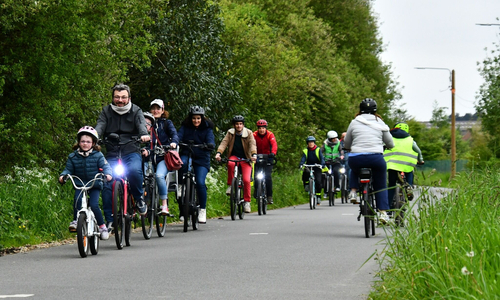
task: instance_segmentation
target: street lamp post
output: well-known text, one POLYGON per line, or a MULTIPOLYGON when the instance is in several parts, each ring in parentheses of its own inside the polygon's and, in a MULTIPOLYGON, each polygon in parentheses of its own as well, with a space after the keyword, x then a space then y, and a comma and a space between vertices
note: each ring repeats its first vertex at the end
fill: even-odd
POLYGON ((452 94, 451 103, 451 178, 454 178, 456 173, 456 141, 455 134, 456 130, 455 119, 455 70, 451 70, 447 68, 422 67, 417 67, 414 69, 424 69, 441 70, 445 70, 449 71, 450 75, 451 87, 451 96, 452 94))

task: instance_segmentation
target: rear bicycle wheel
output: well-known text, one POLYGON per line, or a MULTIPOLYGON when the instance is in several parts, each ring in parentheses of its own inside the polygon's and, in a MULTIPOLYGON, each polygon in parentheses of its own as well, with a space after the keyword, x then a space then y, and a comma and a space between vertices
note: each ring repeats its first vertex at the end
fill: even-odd
POLYGON ((182 193, 183 197, 182 206, 182 215, 184 216, 183 231, 183 232, 187 232, 188 230, 190 218, 189 204, 191 195, 190 194, 190 189, 191 183, 190 181, 187 177, 184 186, 183 184, 183 189, 182 193))
POLYGON ((231 186, 230 204, 231 218, 233 220, 237 219, 236 218, 236 213, 238 202, 237 198, 238 198, 237 194, 239 194, 238 186, 237 182, 237 178, 233 178, 231 186))
POLYGON ((114 232, 116 245, 118 249, 122 249, 124 245, 124 229, 125 225, 124 200, 124 193, 123 186, 122 182, 119 180, 115 182, 113 192, 113 230, 114 232))
POLYGON ((80 255, 82 258, 87 257, 89 250, 88 228, 88 223, 87 225, 86 219, 87 217, 85 212, 80 212, 78 217, 77 224, 77 240, 78 248, 80 255))
POLYGON ((97 255, 98 253, 99 247, 99 243, 100 237, 98 236, 99 232, 99 227, 94 217, 92 217, 94 225, 93 227, 94 229, 93 235, 89 237, 90 249, 90 253, 91 251, 92 255, 97 255))
POLYGON ((395 211, 393 211, 394 216, 395 218, 395 222, 397 226, 403 226, 403 221, 405 212, 404 211, 404 204, 406 203, 405 198, 405 196, 401 187, 398 183, 396 186, 394 200, 394 207, 395 211))
POLYGON ((239 219, 244 219, 245 214, 244 207, 245 203, 243 196, 244 189, 243 188, 243 184, 241 178, 239 178, 238 183, 239 183, 238 187, 238 191, 239 190, 237 199, 238 201, 238 213, 239 219))
POLYGON ((141 216, 141 223, 143 235, 146 240, 151 238, 154 225, 158 199, 157 200, 156 186, 156 182, 153 176, 150 181, 146 186, 146 193, 149 197, 151 201, 150 202, 146 215, 141 216))
POLYGON ((369 195, 368 190, 366 186, 364 186, 363 189, 362 199, 364 223, 365 235, 366 239, 370 237, 371 217, 371 208, 369 202, 369 195))
MULTIPOLYGON (((375 195, 371 194, 369 196, 370 201, 371 217, 371 235, 373 236, 375 235, 376 219, 376 205, 375 201, 374 196, 375 195)), ((371 188, 370 191, 371 193, 371 188)))
POLYGON ((132 197, 130 193, 130 190, 128 190, 127 195, 126 202, 127 200, 127 209, 128 213, 125 216, 125 224, 124 228, 125 244, 126 246, 130 246, 130 237, 132 229, 131 228, 132 219, 134 214, 134 209, 132 201, 132 197))

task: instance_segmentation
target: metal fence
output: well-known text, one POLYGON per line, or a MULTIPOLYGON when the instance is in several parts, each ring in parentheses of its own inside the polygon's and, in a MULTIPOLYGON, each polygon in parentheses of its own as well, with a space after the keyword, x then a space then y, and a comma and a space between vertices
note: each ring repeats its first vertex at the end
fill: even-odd
MULTIPOLYGON (((437 172, 451 172, 451 160, 437 160, 435 161, 425 161, 425 164, 422 166, 417 166, 417 170, 421 170, 436 169, 437 172)), ((459 172, 464 171, 468 169, 467 166, 468 160, 460 160, 456 161, 456 172, 459 172)))

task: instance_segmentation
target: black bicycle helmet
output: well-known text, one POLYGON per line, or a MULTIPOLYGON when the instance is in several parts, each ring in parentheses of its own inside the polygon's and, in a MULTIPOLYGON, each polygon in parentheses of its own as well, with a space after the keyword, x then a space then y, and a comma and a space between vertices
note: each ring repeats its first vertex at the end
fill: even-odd
POLYGON ((360 113, 367 113, 372 114, 376 112, 377 110, 377 104, 375 100, 371 98, 366 98, 362 100, 359 107, 360 109, 360 113))
POLYGON ((192 115, 204 115, 205 113, 204 107, 203 109, 202 107, 195 105, 197 106, 192 106, 190 109, 189 113, 192 115))
POLYGON ((243 122, 243 123, 245 122, 245 118, 243 116, 239 115, 235 115, 232 120, 232 123, 235 124, 237 122, 243 122))
POLYGON ((306 139, 306 143, 311 142, 311 141, 315 142, 316 140, 314 136, 308 136, 306 139))

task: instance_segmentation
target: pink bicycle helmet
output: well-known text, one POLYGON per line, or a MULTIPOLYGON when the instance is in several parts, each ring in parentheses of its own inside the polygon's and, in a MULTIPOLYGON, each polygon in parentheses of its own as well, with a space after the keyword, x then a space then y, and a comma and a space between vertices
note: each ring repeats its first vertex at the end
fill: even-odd
POLYGON ((77 140, 80 140, 81 135, 83 135, 83 134, 91 136, 95 144, 99 138, 98 135, 97 131, 92 127, 90 126, 85 126, 81 128, 80 128, 77 134, 77 140))

